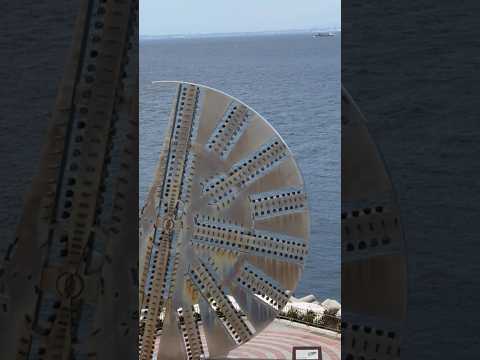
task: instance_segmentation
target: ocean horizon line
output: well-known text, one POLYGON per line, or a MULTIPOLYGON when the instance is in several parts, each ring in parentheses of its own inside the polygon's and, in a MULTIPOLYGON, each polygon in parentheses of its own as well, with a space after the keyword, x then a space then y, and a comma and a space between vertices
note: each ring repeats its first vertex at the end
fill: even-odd
POLYGON ((261 31, 243 32, 230 32, 208 33, 194 33, 172 34, 150 35, 144 34, 140 34, 139 37, 140 40, 180 39, 205 38, 228 37, 256 36, 269 35, 279 35, 316 33, 317 32, 329 32, 340 33, 342 29, 338 28, 322 28, 302 29, 280 30, 261 31))

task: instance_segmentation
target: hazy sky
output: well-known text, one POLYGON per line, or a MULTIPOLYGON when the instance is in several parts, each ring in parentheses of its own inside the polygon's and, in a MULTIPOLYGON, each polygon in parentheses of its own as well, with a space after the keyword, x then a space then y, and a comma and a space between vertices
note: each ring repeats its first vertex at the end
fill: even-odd
POLYGON ((159 35, 205 33, 244 32, 320 28, 340 28, 341 0, 335 0, 202 0, 140 0, 140 35, 159 35))

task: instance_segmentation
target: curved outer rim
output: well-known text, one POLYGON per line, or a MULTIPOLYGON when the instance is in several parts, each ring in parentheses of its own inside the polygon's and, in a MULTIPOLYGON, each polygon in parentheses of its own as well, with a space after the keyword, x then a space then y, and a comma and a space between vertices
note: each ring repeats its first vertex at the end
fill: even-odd
MULTIPOLYGON (((306 186, 304 177, 293 155, 293 153, 283 138, 272 125, 271 123, 251 107, 235 97, 212 87, 191 82, 179 81, 153 81, 152 84, 172 84, 180 86, 183 85, 189 85, 194 86, 208 90, 223 96, 244 106, 247 108, 262 121, 266 124, 274 136, 278 138, 283 144, 290 155, 295 170, 302 187, 306 194, 306 186)), ((310 222, 311 224, 310 213, 310 205, 307 198, 305 212, 307 216, 306 219, 308 226, 305 235, 305 242, 308 250, 311 231, 310 222)), ((304 270, 306 260, 303 260, 301 264, 298 265, 299 271, 299 275, 294 287, 290 290, 292 295, 298 285, 304 270)), ((254 333, 250 340, 252 339, 261 332, 261 330, 254 333)), ((236 348, 245 343, 240 343, 230 349, 230 351, 236 348)))

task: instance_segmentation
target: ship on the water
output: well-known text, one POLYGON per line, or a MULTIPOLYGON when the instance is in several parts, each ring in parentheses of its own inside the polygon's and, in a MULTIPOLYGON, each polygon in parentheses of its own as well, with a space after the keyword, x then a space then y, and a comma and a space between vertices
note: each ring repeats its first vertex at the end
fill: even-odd
POLYGON ((335 36, 335 33, 331 32, 316 32, 318 33, 314 33, 313 36, 315 38, 322 37, 326 37, 335 36))

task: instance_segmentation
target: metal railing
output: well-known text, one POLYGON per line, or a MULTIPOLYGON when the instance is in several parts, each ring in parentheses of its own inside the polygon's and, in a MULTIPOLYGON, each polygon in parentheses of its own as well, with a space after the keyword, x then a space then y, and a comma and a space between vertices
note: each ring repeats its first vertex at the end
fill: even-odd
MULTIPOLYGON (((283 319, 300 323, 310 326, 321 328, 341 333, 341 318, 327 313, 319 314, 311 310, 302 310, 291 308, 287 312, 281 311, 277 316, 277 318, 283 319)), ((162 329, 163 323, 163 319, 159 318, 157 322, 156 330, 159 331, 162 329)), ((194 313, 195 319, 197 322, 201 322, 201 317, 199 313, 194 313)), ((217 314, 219 317, 223 317, 223 315, 218 309, 217 314)), ((179 319, 180 323, 184 322, 181 316, 179 319)))

